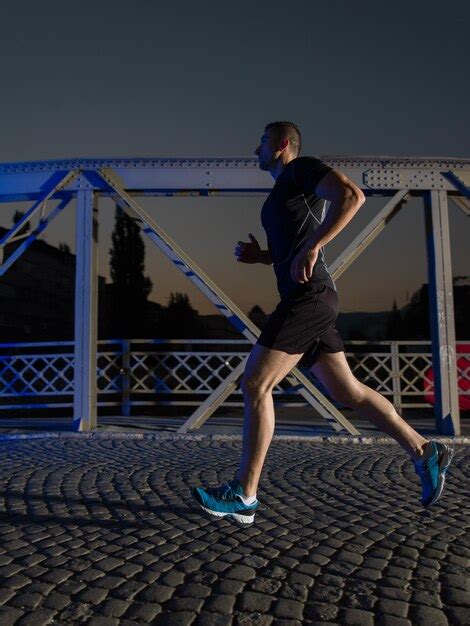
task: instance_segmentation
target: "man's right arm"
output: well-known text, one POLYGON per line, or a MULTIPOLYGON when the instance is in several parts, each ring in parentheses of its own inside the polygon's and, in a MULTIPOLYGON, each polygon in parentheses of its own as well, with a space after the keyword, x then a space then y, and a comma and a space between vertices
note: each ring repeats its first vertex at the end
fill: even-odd
POLYGON ((272 259, 269 250, 261 250, 261 254, 259 262, 267 265, 271 265, 272 263, 272 259))

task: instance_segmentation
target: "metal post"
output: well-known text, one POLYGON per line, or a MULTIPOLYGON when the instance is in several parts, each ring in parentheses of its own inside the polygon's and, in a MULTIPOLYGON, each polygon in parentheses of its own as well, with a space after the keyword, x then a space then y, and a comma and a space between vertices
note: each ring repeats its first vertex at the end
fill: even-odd
POLYGON ((457 378, 453 289, 448 214, 447 193, 444 189, 425 192, 425 220, 429 287, 429 309, 432 345, 432 363, 434 379, 436 429, 441 435, 460 435, 460 417, 457 378))
POLYGON ((97 428, 97 390, 96 386, 97 368, 97 333, 98 293, 97 266, 98 220, 97 201, 91 188, 79 188, 77 192, 76 209, 76 269, 75 292, 75 316, 74 407, 73 430, 78 431, 88 431, 97 428))
POLYGON ((122 339, 122 368, 121 372, 122 376, 122 412, 123 416, 129 417, 131 413, 130 410, 130 366, 129 339, 122 339))
POLYGON ((391 351, 392 375, 393 397, 393 404, 397 412, 400 413, 401 411, 401 377, 400 373, 399 350, 399 345, 396 341, 392 341, 390 345, 391 351))

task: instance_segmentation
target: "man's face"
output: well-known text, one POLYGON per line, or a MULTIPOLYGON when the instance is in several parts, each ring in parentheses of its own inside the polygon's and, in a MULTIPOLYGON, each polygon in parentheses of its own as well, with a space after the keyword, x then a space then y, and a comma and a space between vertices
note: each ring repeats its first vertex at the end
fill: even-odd
POLYGON ((258 157, 260 170, 269 170, 269 168, 279 156, 279 152, 278 147, 275 143, 275 139, 270 128, 262 136, 258 147, 256 148, 255 153, 258 157))

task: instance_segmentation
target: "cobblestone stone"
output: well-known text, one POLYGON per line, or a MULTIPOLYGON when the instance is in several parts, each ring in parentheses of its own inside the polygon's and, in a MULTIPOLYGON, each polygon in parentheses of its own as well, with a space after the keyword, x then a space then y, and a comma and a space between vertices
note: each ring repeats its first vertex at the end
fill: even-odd
POLYGON ((314 604, 306 604, 304 613, 304 617, 316 623, 321 620, 322 621, 334 620, 338 613, 338 607, 331 604, 327 604, 318 603, 314 604))
POLYGON ((448 621, 444 612, 438 609, 421 605, 411 606, 409 615, 413 625, 420 626, 428 626, 430 623, 434 626, 448 626, 448 621))
POLYGON ((468 623, 469 595, 463 500, 464 466, 470 455, 470 447, 458 445, 443 497, 433 509, 423 511, 414 468, 404 452, 392 444, 365 445, 273 439, 259 488, 260 507, 254 525, 243 529, 226 519, 212 520, 193 507, 188 488, 195 484, 217 485, 231 477, 241 454, 241 439, 134 437, 74 437, 0 440, 1 538, 0 549, 0 626, 78 623, 94 626, 137 626, 141 624, 284 626, 353 624, 395 626, 458 626, 468 623))
POLYGON ((220 580, 215 586, 214 590, 218 593, 224 593, 230 595, 235 595, 242 591, 246 584, 242 581, 228 579, 226 580, 220 580))
POLYGON ((343 609, 340 614, 341 623, 347 624, 349 626, 374 626, 374 614, 369 612, 357 609, 343 609))
POLYGON ((159 615, 157 617, 153 622, 156 626, 176 626, 189 625, 193 623, 197 617, 196 613, 189 611, 173 611, 171 612, 166 612, 159 615))
POLYGON ((236 596, 224 594, 216 595, 209 598, 208 599, 204 606, 205 610, 211 611, 223 614, 232 614, 233 608, 236 600, 236 596))
POLYGON ((302 585, 296 584, 291 585, 283 584, 279 592, 279 595, 284 598, 296 600, 301 602, 305 602, 308 597, 308 588, 302 585))
POLYGON ((161 612, 162 608, 160 604, 156 603, 147 602, 143 603, 136 601, 130 606, 125 615, 127 619, 147 622, 151 622, 161 612))
POLYGON ((290 618, 297 619, 301 620, 303 613, 303 603, 288 599, 280 598, 276 603, 273 608, 274 616, 281 618, 290 618))
POLYGON ((21 610, 8 605, 4 606, 0 606, 0 623, 4 626, 13 626, 17 621, 25 612, 21 610))
POLYGON ((377 621, 377 626, 412 626, 412 623, 408 619, 396 617, 391 615, 379 615, 377 621))
POLYGON ((282 582, 274 579, 259 577, 250 582, 250 589, 263 593, 270 594, 275 594, 281 586, 282 582))
POLYGON ((194 623, 198 626, 231 626, 233 622, 233 615, 228 615, 218 614, 201 611, 197 617, 196 621, 194 623))
POLYGON ((42 599, 41 594, 35 593, 19 593, 11 599, 10 598, 9 604, 16 607, 28 609, 32 609, 38 606, 42 599))
POLYGON ((461 606, 470 607, 470 593, 467 591, 462 591, 459 587, 459 589, 446 588, 443 595, 446 603, 453 606, 461 606))
POLYGON ((378 613, 392 616, 401 617, 406 617, 409 607, 409 605, 405 602, 400 601, 396 600, 383 599, 379 600, 375 608, 378 613))
MULTIPOLYGON (((125 626, 122 621, 116 618, 112 618, 103 616, 92 617, 87 623, 87 626, 125 626)), ((127 621, 128 626, 136 624, 136 622, 131 622, 127 621)))
POLYGON ((172 598, 169 602, 165 604, 165 609, 173 611, 193 611, 197 612, 203 607, 204 603, 204 599, 187 596, 188 597, 178 597, 172 598))
POLYGON ((53 623, 55 614, 54 612, 49 611, 42 609, 37 609, 33 612, 29 612, 21 617, 16 621, 16 626, 41 626, 53 623))

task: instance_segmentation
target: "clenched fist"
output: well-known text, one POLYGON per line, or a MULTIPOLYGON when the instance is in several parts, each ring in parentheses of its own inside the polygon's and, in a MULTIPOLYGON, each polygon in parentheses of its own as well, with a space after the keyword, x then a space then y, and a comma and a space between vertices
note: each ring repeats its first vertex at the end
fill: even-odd
POLYGON ((255 237, 250 233, 249 234, 251 241, 246 243, 238 240, 235 250, 235 254, 238 261, 246 263, 256 263, 260 262, 261 256, 261 249, 259 244, 255 237))

